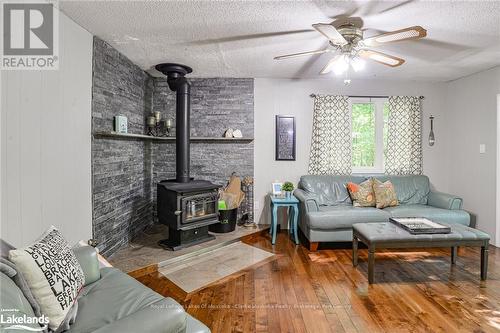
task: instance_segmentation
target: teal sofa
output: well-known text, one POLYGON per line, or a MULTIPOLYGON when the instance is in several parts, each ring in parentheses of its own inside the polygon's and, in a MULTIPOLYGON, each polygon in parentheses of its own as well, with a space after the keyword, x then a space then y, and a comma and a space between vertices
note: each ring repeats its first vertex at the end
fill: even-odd
POLYGON ((428 177, 423 175, 398 176, 376 175, 372 176, 382 181, 390 180, 393 184, 399 201, 399 206, 380 209, 373 207, 353 207, 351 200, 346 187, 347 182, 361 183, 373 175, 359 176, 315 175, 306 175, 301 177, 298 188, 293 192, 300 202, 300 212, 299 227, 309 241, 311 250, 315 250, 320 242, 339 242, 352 241, 352 223, 388 222, 390 217, 425 217, 438 222, 466 225, 470 225, 470 215, 462 209, 462 199, 456 196, 438 192, 431 191, 428 177))
MULTIPOLYGON (((96 252, 91 246, 86 246, 74 249, 78 260, 83 269, 85 276, 85 286, 79 296, 76 318, 74 322, 66 332, 75 333, 86 333, 90 332, 103 333, 142 332, 161 333, 159 332, 172 333, 182 332, 191 333, 209 333, 210 331, 206 326, 185 312, 181 305, 176 302, 171 298, 166 298, 143 285, 131 277, 117 269, 111 267, 99 268, 96 252)), ((24 315, 34 317, 34 312, 28 300, 13 279, 0 271, 0 309, 10 309, 10 313, 3 313, 4 316, 13 315, 22 317, 24 315)), ((31 324, 31 328, 40 328, 35 324, 31 324)), ((12 332, 22 332, 22 330, 12 330, 12 332)))

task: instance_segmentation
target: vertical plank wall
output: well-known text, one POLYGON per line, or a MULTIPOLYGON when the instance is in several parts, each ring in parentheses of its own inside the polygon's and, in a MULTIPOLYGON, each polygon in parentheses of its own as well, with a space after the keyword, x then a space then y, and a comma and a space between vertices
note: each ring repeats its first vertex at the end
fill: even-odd
POLYGON ((91 181, 91 96, 92 74, 92 35, 69 19, 60 12, 60 29, 59 44, 60 68, 56 71, 3 71, 1 75, 1 219, 0 236, 18 247, 34 240, 50 225, 58 227, 70 242, 91 238, 92 230, 91 181))

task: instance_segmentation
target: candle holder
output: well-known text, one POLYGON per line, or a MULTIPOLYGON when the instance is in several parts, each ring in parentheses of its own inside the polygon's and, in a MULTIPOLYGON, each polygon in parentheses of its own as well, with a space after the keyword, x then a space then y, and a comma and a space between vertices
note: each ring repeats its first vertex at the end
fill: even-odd
POLYGON ((146 122, 148 129, 148 135, 157 137, 161 137, 170 136, 172 127, 172 120, 168 118, 163 120, 160 112, 156 111, 152 115, 147 117, 146 122))
POLYGON ((171 136, 172 124, 172 119, 168 118, 163 120, 163 125, 165 132, 164 136, 168 136, 167 137, 171 136))

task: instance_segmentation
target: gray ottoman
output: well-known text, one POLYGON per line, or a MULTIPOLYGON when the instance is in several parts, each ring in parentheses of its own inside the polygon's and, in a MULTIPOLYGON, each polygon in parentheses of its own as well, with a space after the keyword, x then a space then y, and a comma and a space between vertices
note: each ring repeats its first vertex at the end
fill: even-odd
POLYGON ((451 247, 451 263, 455 265, 458 246, 476 246, 481 247, 481 280, 486 280, 487 276, 488 254, 489 235, 482 231, 461 225, 451 225, 451 233, 445 234, 430 234, 414 235, 390 222, 383 223, 361 223, 353 224, 353 265, 357 267, 358 259, 358 241, 365 243, 368 247, 368 280, 370 284, 373 283, 374 267, 375 256, 374 255, 376 249, 402 248, 443 247, 451 247))

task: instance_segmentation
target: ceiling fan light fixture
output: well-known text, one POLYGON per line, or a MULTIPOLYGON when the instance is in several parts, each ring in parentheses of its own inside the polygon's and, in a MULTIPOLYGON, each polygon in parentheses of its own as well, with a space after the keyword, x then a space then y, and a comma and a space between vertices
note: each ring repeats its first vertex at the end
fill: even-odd
POLYGON ((333 71, 336 76, 341 75, 346 72, 349 68, 349 64, 350 62, 348 56, 344 55, 342 55, 334 62, 333 67, 333 71))
POLYGON ((365 68, 366 62, 362 59, 358 57, 355 57, 351 59, 351 65, 354 71, 357 72, 358 72, 364 69, 365 68))
POLYGON ((384 33, 374 36, 368 38, 364 38, 363 29, 354 23, 347 23, 340 25, 335 26, 333 21, 329 24, 323 23, 317 23, 312 25, 314 29, 320 33, 328 39, 329 43, 328 47, 322 50, 318 50, 284 55, 273 58, 279 60, 338 51, 338 55, 330 59, 320 72, 320 74, 326 74, 332 72, 338 76, 348 72, 351 66, 354 72, 359 72, 365 68, 365 60, 371 60, 390 67, 398 67, 405 63, 405 59, 375 50, 372 50, 371 47, 395 42, 417 40, 427 36, 427 32, 422 26, 413 26, 398 30, 384 33))

